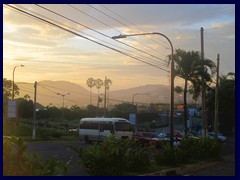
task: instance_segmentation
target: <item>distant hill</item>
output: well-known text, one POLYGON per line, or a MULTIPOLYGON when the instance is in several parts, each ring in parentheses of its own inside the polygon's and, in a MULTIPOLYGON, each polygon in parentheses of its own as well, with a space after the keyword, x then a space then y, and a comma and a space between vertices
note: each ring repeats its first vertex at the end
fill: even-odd
MULTIPOLYGON (((65 81, 52 81, 46 80, 38 82, 37 91, 37 102, 45 106, 51 106, 62 107, 63 99, 62 95, 57 95, 57 93, 65 94, 64 99, 65 107, 69 108, 73 105, 77 105, 81 107, 86 107, 90 102, 90 90, 86 89, 79 85, 71 82, 65 81), (66 93, 70 93, 69 95, 66 93)), ((108 101, 109 105, 113 104, 112 105, 121 103, 122 101, 131 103, 134 96, 134 102, 143 103, 169 103, 169 98, 170 90, 168 86, 160 85, 146 85, 128 89, 118 90, 111 91, 110 87, 109 99, 111 100, 108 101)), ((19 82, 15 84, 17 84, 20 89, 20 96, 18 97, 22 97, 27 94, 28 94, 33 101, 34 97, 34 83, 27 83, 19 82)), ((96 92, 97 92, 96 88, 93 88, 92 92, 92 104, 97 106, 97 96, 96 92)), ((175 97, 175 102, 183 100, 181 99, 183 98, 176 94, 175 97)), ((100 90, 100 94, 104 94, 103 86, 100 90)), ((102 102, 99 106, 103 106, 102 102)))
MULTIPOLYGON (((37 87, 37 102, 45 106, 50 106, 52 105, 58 107, 62 107, 63 100, 63 96, 57 94, 57 93, 64 94, 68 94, 64 96, 64 101, 65 107, 70 107, 74 105, 84 106, 90 102, 89 97, 89 91, 77 84, 66 81, 50 81, 46 80, 44 81, 39 81, 37 87)), ((33 83, 16 83, 20 89, 20 97, 22 97, 27 94, 29 94, 32 100, 34 99, 34 87, 33 83)))
POLYGON ((146 86, 141 86, 133 88, 121 90, 111 91, 110 93, 110 97, 114 99, 119 99, 123 101, 127 101, 132 102, 134 99, 134 102, 147 103, 151 103, 151 102, 155 103, 164 102, 168 102, 169 94, 169 88, 168 86, 160 85, 144 85, 146 86))

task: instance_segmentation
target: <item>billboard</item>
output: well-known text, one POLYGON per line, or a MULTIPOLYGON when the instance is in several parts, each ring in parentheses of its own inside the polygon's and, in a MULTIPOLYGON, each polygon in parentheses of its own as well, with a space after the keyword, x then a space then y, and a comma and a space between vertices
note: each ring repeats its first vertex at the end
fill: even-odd
POLYGON ((17 118, 17 104, 15 100, 9 100, 8 103, 8 118, 17 118))

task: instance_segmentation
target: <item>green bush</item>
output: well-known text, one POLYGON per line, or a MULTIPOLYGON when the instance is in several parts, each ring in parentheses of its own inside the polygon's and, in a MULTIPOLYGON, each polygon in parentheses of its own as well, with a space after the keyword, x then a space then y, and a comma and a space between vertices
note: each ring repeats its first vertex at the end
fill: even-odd
POLYGON ((158 152, 155 153, 153 157, 154 157, 155 160, 157 165, 159 166, 166 165, 174 165, 180 163, 178 155, 179 153, 179 149, 175 147, 171 148, 170 143, 168 142, 163 142, 162 145, 162 150, 158 152))
POLYGON ((210 138, 203 138, 198 141, 199 142, 198 146, 199 144, 199 157, 202 159, 220 159, 221 157, 222 148, 222 144, 219 142, 215 140, 211 140, 210 138))
POLYGON ((54 138, 60 138, 62 135, 60 132, 54 131, 51 133, 51 136, 54 138))
POLYGON ((7 136, 9 137, 4 136, 3 141, 3 175, 6 176, 36 176, 43 175, 41 176, 48 175, 46 176, 53 175, 65 175, 67 172, 70 161, 65 164, 61 162, 60 162, 54 157, 48 159, 43 165, 40 161, 40 160, 39 156, 35 154, 33 155, 28 155, 26 152, 26 147, 24 143, 23 139, 13 136, 7 136))
POLYGON ((204 138, 197 140, 196 140, 186 137, 181 140, 181 144, 176 147, 171 148, 169 143, 167 142, 163 143, 162 147, 164 147, 162 151, 155 154, 154 157, 155 160, 157 165, 161 166, 162 165, 176 165, 188 163, 192 163, 194 161, 209 160, 213 160, 213 159, 217 160, 222 157, 221 156, 222 145, 218 142, 210 139, 208 138, 204 138))
POLYGON ((81 165, 83 165, 87 172, 91 175, 99 176, 116 175, 121 175, 125 172, 130 171, 134 172, 134 171, 138 172, 149 169, 150 164, 150 160, 149 153, 150 147, 144 147, 137 141, 130 139, 124 139, 126 140, 119 139, 115 139, 114 136, 110 136, 107 140, 103 142, 90 145, 87 149, 72 147, 73 150, 79 154, 80 160, 81 165))

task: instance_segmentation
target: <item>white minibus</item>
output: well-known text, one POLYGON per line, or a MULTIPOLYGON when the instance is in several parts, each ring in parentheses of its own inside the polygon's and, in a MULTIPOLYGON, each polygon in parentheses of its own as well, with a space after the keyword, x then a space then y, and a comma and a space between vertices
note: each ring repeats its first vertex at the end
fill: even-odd
POLYGON ((80 120, 79 127, 79 136, 80 140, 83 140, 88 143, 88 142, 95 141, 103 141, 111 134, 115 136, 115 138, 127 139, 132 137, 132 130, 130 122, 126 119, 122 118, 83 118, 80 120))

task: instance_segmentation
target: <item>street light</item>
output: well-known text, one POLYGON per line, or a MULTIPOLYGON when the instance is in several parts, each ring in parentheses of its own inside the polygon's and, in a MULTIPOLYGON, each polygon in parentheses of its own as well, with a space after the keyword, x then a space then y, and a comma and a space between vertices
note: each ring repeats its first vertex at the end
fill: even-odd
POLYGON ((63 98, 63 102, 62 106, 63 110, 63 121, 64 119, 64 98, 65 96, 71 94, 69 93, 64 94, 58 93, 57 94, 57 95, 61 95, 63 98))
POLYGON ((135 93, 132 98, 132 104, 134 104, 134 99, 136 95, 149 95, 149 93, 135 93))
POLYGON ((13 75, 12 88, 12 100, 14 100, 14 90, 15 92, 14 85, 14 77, 15 69, 18 67, 24 67, 24 65, 18 65, 20 66, 15 66, 13 70, 13 75))
POLYGON ((130 36, 151 35, 158 35, 162 36, 167 39, 171 47, 171 72, 170 70, 171 76, 171 82, 170 99, 170 131, 170 141, 171 147, 173 144, 173 139, 174 141, 173 132, 173 121, 174 105, 174 69, 173 52, 173 46, 169 38, 165 35, 161 33, 155 32, 151 32, 153 33, 143 33, 135 34, 125 35, 121 34, 118 36, 113 36, 112 39, 115 39, 126 38, 130 36))

